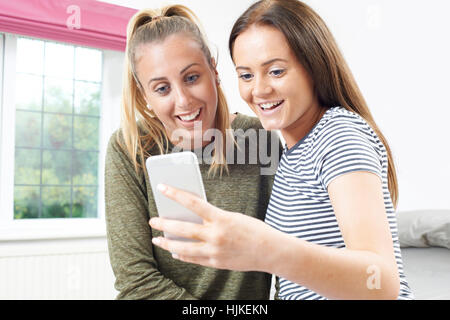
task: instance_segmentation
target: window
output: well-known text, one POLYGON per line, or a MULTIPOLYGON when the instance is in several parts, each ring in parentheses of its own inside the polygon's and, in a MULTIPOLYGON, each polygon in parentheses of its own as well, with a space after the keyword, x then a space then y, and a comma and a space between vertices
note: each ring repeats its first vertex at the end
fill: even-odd
POLYGON ((14 198, 14 219, 35 218, 54 218, 97 217, 99 140, 102 51, 46 41, 18 37, 17 41, 16 60, 15 141, 14 198))
POLYGON ((119 124, 119 106, 123 52, 97 49, 62 43, 7 34, 0 34, 0 67, 2 74, 1 90, 0 165, 0 239, 36 237, 60 237, 90 233, 96 235, 104 235, 103 175, 104 154, 109 137, 119 124), (102 106, 106 104, 110 106, 107 113, 102 106))

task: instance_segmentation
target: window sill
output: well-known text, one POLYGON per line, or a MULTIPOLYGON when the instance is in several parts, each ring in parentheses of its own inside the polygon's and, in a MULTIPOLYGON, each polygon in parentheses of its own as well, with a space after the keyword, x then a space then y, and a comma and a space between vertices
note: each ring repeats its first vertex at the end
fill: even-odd
POLYGON ((5 241, 38 240, 69 239, 101 237, 106 237, 106 228, 104 219, 94 218, 81 218, 79 219, 60 219, 42 220, 27 219, 3 223, 0 227, 0 242, 5 241))

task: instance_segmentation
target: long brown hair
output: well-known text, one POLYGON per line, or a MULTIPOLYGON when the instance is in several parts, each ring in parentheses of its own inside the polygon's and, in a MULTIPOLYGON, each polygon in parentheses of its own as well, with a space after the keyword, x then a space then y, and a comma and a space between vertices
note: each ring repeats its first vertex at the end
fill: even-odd
MULTIPOLYGON (((212 62, 211 53, 197 17, 190 9, 181 5, 171 5, 158 10, 148 9, 139 10, 130 20, 127 29, 126 57, 122 97, 121 131, 124 143, 123 147, 129 154, 137 172, 141 169, 146 171, 144 161, 146 157, 151 156, 148 152, 152 147, 157 146, 160 154, 168 152, 169 141, 163 124, 147 106, 144 96, 144 90, 138 79, 136 69, 136 60, 141 45, 157 41, 162 41, 171 35, 180 33, 190 37, 199 44, 201 49, 211 68, 215 68, 212 62), (143 120, 139 129, 137 120, 143 120)), ((225 137, 230 126, 229 114, 227 102, 221 87, 217 85, 218 104, 216 113, 215 126, 225 137)), ((209 172, 215 174, 218 168, 221 174, 224 168, 227 172, 227 164, 225 160, 225 145, 216 144, 209 172)), ((119 137, 118 142, 122 145, 119 137)))
POLYGON ((329 108, 335 106, 341 106, 360 115, 372 128, 386 148, 388 159, 388 186, 393 204, 397 207, 398 197, 398 186, 395 167, 391 150, 385 138, 376 124, 364 98, 333 36, 324 22, 317 13, 313 11, 310 7, 298 0, 261 0, 250 6, 237 20, 232 29, 229 40, 229 51, 233 60, 233 48, 236 38, 253 24, 273 26, 283 33, 291 49, 299 61, 307 71, 313 80, 315 93, 318 99, 319 105, 329 108))

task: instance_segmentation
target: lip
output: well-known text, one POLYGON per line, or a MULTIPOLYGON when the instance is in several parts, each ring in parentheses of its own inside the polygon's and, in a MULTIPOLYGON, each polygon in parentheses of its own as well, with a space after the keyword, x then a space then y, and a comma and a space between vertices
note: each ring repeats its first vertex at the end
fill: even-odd
POLYGON ((282 100, 264 101, 266 102, 256 104, 258 110, 261 115, 267 116, 272 115, 277 112, 281 110, 284 105, 285 100, 283 98, 282 100), (274 103, 278 103, 281 102, 278 106, 273 109, 265 109, 267 110, 262 109, 261 105, 263 104, 274 103))
POLYGON ((186 128, 193 128, 195 123, 202 120, 203 112, 203 107, 200 108, 194 111, 188 113, 180 114, 176 115, 175 118, 177 123, 182 124, 180 125, 186 128), (195 119, 189 121, 185 121, 180 118, 180 116, 184 116, 189 115, 196 112, 197 110, 201 110, 200 111, 198 115, 195 119))
POLYGON ((201 107, 197 109, 196 110, 184 113, 177 114, 176 116, 185 116, 195 113, 200 109, 201 109, 201 107))

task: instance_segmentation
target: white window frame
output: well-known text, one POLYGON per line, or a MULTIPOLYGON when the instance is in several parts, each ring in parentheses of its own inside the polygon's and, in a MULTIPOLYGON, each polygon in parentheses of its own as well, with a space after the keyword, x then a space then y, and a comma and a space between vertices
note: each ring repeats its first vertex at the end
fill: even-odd
POLYGON ((8 78, 15 79, 17 36, 11 34, 3 33, 3 39, 0 38, 0 161, 0 241, 71 238, 102 237, 106 236, 104 196, 104 163, 106 147, 112 132, 118 128, 120 123, 120 102, 122 78, 122 71, 124 52, 103 50, 102 89, 99 137, 98 190, 98 213, 97 218, 86 218, 14 219, 13 205, 14 201, 14 196, 15 112, 15 81, 8 81, 8 78))

